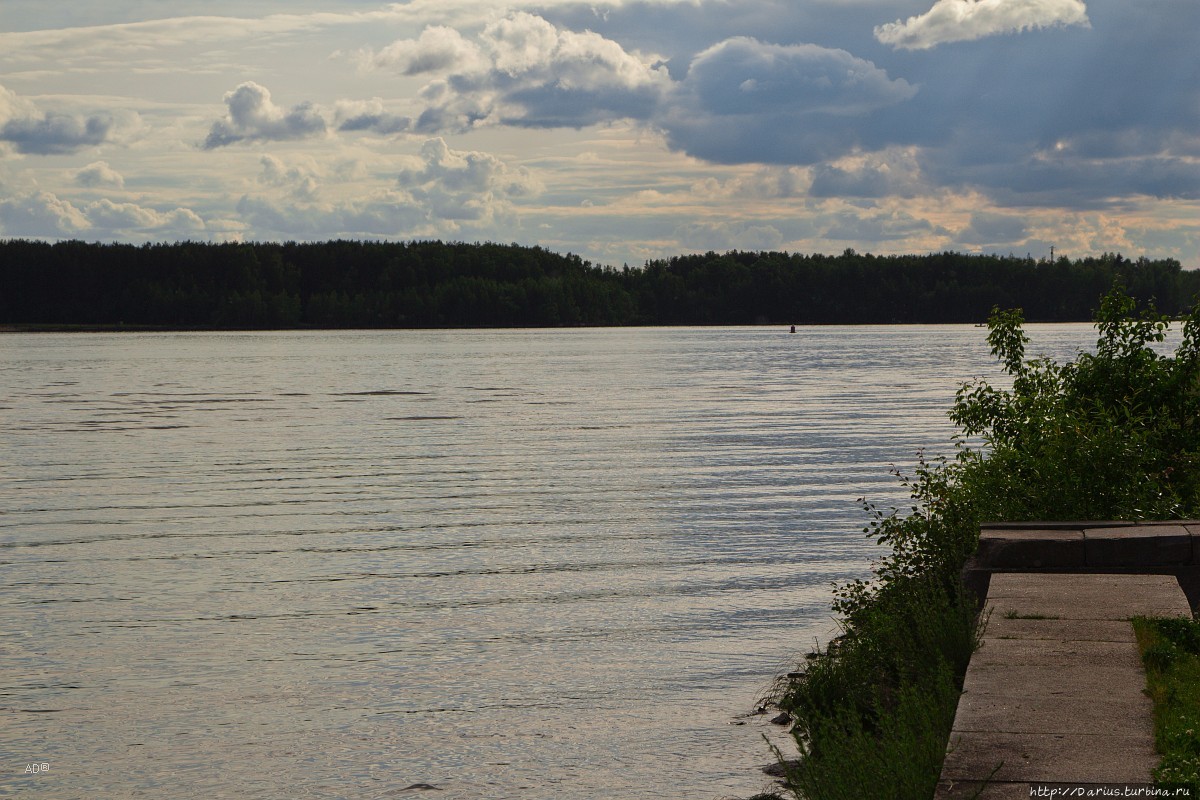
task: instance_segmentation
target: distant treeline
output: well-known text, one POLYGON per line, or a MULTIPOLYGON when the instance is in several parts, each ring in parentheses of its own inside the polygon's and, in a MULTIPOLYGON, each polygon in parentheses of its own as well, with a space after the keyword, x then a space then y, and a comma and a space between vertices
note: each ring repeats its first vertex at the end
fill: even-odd
POLYGON ((1161 312, 1176 314, 1189 309, 1200 287, 1200 272, 1184 271, 1176 260, 1127 259, 1117 254, 1054 261, 953 253, 906 256, 791 254, 784 252, 705 253, 649 262, 639 268, 612 269, 534 246, 430 242, 195 243, 132 245, 0 240, 0 325, 138 325, 188 328, 395 327, 497 327, 524 326, 887 323, 982 322, 993 306, 1022 308, 1030 321, 1090 321, 1099 298, 1118 280, 1139 300, 1153 299, 1161 312))

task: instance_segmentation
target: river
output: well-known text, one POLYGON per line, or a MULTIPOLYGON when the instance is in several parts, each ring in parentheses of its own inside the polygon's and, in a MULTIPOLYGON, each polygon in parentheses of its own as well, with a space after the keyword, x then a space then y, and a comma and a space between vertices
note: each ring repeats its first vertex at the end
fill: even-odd
MULTIPOLYGON (((910 468, 920 447, 945 453, 952 429, 945 415, 960 381, 997 372, 981 330, 970 326, 733 328, 0 335, 0 792, 28 798, 522 798, 745 798, 769 785, 756 767, 772 760, 762 734, 785 740, 763 717, 743 718, 776 674, 833 631, 830 584, 865 575, 874 552, 858 497, 902 504, 889 464, 910 468)), ((1095 340, 1089 325, 1031 326, 1035 347, 1064 357, 1095 340)))

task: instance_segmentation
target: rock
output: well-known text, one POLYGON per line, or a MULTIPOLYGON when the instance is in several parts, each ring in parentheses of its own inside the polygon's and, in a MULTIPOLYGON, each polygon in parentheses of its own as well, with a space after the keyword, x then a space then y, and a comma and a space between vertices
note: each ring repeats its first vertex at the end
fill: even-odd
POLYGON ((442 789, 435 785, 427 783, 415 783, 406 787, 387 793, 390 795, 399 794, 412 791, 442 791, 442 789))
POLYGON ((793 718, 787 712, 783 712, 770 720, 770 723, 777 725, 786 725, 792 722, 793 718))
POLYGON ((777 762, 767 765, 762 768, 762 772, 770 776, 780 778, 786 778, 788 770, 795 770, 799 768, 802 762, 800 759, 789 759, 781 762, 777 762))

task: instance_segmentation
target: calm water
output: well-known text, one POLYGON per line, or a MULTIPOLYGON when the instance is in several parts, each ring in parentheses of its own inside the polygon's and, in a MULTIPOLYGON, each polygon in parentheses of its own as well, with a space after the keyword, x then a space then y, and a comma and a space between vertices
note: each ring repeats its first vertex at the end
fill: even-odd
MULTIPOLYGON (((767 785, 756 766, 771 760, 761 733, 783 738, 760 717, 739 721, 778 670, 831 631, 830 583, 864 575, 872 553, 856 497, 900 501, 888 464, 911 465, 919 447, 941 448, 952 430, 944 415, 960 380, 995 372, 981 330, 970 327, 803 328, 795 336, 767 328, 205 334, 3 335, 0 348, 0 793, 36 798, 625 798, 744 798, 767 785)), ((1088 326, 1031 327, 1038 349, 1064 356, 1095 339, 1088 326)))

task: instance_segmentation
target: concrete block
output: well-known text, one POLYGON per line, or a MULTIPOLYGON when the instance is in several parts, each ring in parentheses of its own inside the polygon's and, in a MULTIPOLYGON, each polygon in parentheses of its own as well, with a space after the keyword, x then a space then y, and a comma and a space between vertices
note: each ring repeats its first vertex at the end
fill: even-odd
POLYGON ((1190 524, 1184 526, 1185 530, 1189 533, 1192 545, 1191 565, 1200 565, 1200 524, 1190 524))
POLYGON ((1190 607, 1174 575, 1027 573, 994 573, 990 581, 988 603, 993 618, 1010 614, 1025 617, 1046 617, 1062 619, 1121 620, 1137 616, 1190 616, 1190 607))
POLYGON ((1091 734, 1120 732, 1136 728, 1151 737, 1151 702, 1144 694, 1106 698, 1101 703, 1068 694, 1055 695, 1043 693, 1038 694, 996 695, 970 691, 961 696, 953 726, 956 733, 981 732, 1067 734, 1091 734))
POLYGON ((1135 642, 1133 627, 1125 620, 1034 619, 1011 619, 998 612, 992 614, 988 620, 984 632, 984 640, 999 639, 1052 640, 1067 641, 1135 642))
POLYGON ((1097 527, 1084 529, 1084 543, 1086 563, 1089 568, 1127 568, 1165 566, 1182 566, 1192 563, 1192 538, 1184 525, 1141 525, 1126 527, 1097 527))
POLYGON ((1050 665, 1060 669, 1071 669, 1077 665, 1086 668, 1102 665, 1106 668, 1119 667, 1133 671, 1141 671, 1141 661, 1135 645, 1128 642, 1062 640, 995 639, 983 639, 979 649, 974 653, 970 662, 972 666, 1027 666, 1050 665))
POLYGON ((1081 569, 1085 566, 1084 536, 1081 530, 1049 529, 999 529, 982 531, 976 557, 979 566, 1000 569, 1068 568, 1081 569))
POLYGON ((1096 783, 1149 783, 1151 771, 1158 761, 1151 738, 1140 732, 1134 733, 1076 734, 1042 734, 985 732, 953 733, 941 776, 943 781, 979 781, 988 777, 997 782, 1096 783))
POLYGON ((964 679, 963 694, 1011 697, 1050 698, 1072 697, 1077 699, 1081 705, 1118 696, 1138 696, 1146 684, 1141 670, 1122 665, 1093 664, 1090 668, 1077 664, 1064 667, 1048 663, 1036 665, 970 665, 964 679))

